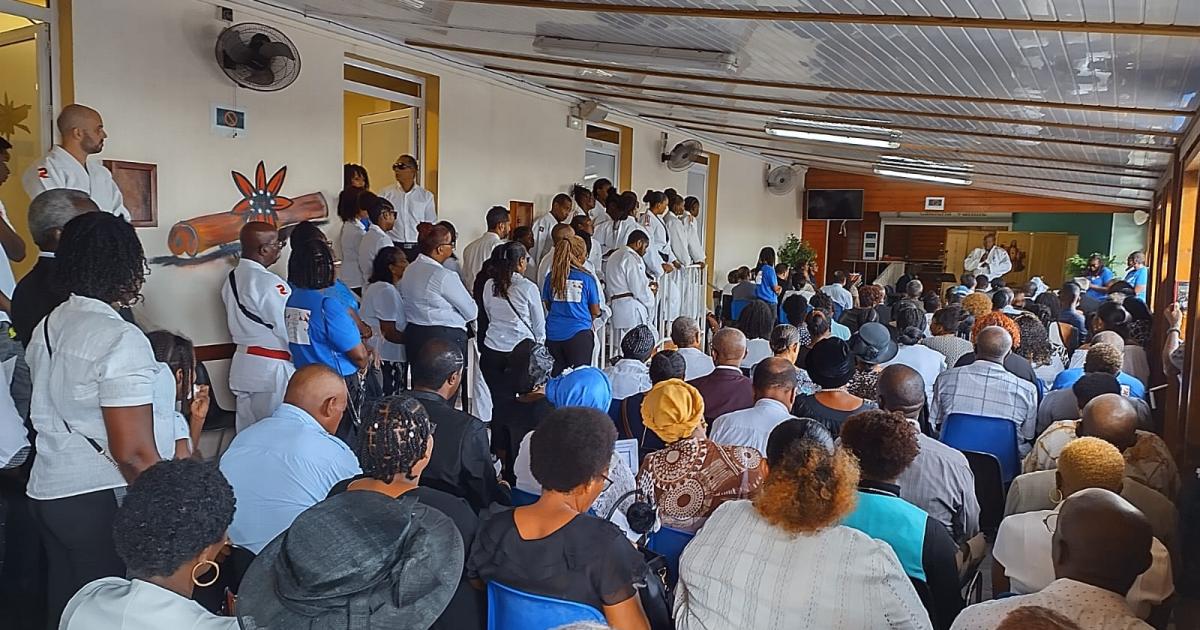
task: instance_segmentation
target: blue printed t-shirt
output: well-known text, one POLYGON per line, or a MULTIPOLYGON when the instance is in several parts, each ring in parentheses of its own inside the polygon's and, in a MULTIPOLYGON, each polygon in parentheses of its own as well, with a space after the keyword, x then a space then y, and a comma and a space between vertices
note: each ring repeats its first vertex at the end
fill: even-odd
POLYGON ((298 368, 317 363, 326 365, 345 376, 355 373, 358 369, 346 354, 361 343, 361 337, 357 326, 347 311, 346 305, 336 298, 323 295, 323 291, 293 287, 293 292, 286 303, 285 314, 289 347, 294 365, 298 368))
MULTIPOLYGON (((1132 398, 1145 399, 1146 393, 1145 385, 1136 378, 1121 371, 1115 375, 1123 394, 1132 398)), ((1059 373, 1054 382, 1052 389, 1057 390, 1071 388, 1084 374, 1084 368, 1070 368, 1059 373)))
MULTIPOLYGON (((1106 285, 1113 280, 1114 276, 1113 272, 1105 266, 1101 268, 1096 276, 1088 276, 1092 284, 1106 285)), ((1103 300, 1107 298, 1108 293, 1107 289, 1088 288, 1087 294, 1099 300, 1103 300)))
POLYGON ((327 297, 334 299, 341 303, 348 308, 357 311, 359 310, 359 302, 358 298, 348 286, 339 279, 336 279, 333 285, 322 290, 321 293, 327 297))
POLYGON ((566 295, 552 296, 550 273, 545 278, 542 289, 542 299, 550 304, 546 318, 546 337, 548 341, 566 341, 582 331, 590 330, 592 326, 591 306, 600 304, 599 290, 594 277, 585 272, 572 268, 568 276, 566 295))
MULTIPOLYGON (((1140 267, 1142 268, 1128 270, 1125 277, 1125 281, 1133 287, 1136 291, 1138 286, 1144 286, 1148 285, 1148 267, 1140 267)), ((1136 293, 1136 297, 1144 301, 1146 293, 1144 289, 1136 293)))
POLYGON ((754 296, 770 303, 777 303, 778 297, 773 289, 778 285, 778 279, 774 269, 771 265, 764 263, 760 268, 760 274, 758 287, 754 296))

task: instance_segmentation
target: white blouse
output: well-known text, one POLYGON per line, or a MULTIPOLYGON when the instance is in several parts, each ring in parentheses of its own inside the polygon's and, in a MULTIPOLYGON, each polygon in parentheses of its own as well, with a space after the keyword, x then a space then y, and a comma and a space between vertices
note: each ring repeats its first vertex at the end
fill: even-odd
POLYGON ((176 442, 181 439, 190 440, 190 427, 179 411, 176 399, 177 385, 173 372, 167 364, 158 362, 155 377, 153 410, 154 436, 156 449, 163 460, 174 459, 176 442))
POLYGON ((485 311, 488 317, 488 326, 484 343, 487 348, 500 352, 509 352, 524 339, 532 339, 543 344, 546 338, 544 309, 538 287, 532 282, 520 274, 513 273, 507 299, 502 296, 494 295, 494 280, 488 279, 483 286, 482 300, 485 311))
POLYGON ((396 286, 388 282, 372 282, 364 289, 359 317, 372 329, 372 335, 368 342, 383 361, 402 363, 406 361, 405 345, 391 342, 384 338, 381 330, 380 321, 392 321, 397 330, 403 331, 407 324, 400 291, 396 286))
POLYGON ((239 625, 236 617, 222 617, 214 615, 194 601, 156 585, 137 579, 131 581, 116 577, 104 577, 86 584, 68 601, 58 626, 60 630, 157 630, 169 628, 173 630, 239 630, 239 625))
POLYGON ((339 238, 340 243, 342 263, 339 268, 339 277, 349 288, 361 288, 364 283, 364 277, 359 265, 359 249, 366 231, 359 219, 346 222, 343 222, 339 238))

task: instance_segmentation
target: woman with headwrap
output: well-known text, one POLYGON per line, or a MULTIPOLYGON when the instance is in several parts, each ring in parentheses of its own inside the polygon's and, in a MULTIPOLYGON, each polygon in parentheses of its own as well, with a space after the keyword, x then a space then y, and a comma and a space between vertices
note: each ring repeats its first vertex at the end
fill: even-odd
POLYGON ((652 498, 664 526, 691 532, 697 531, 716 508, 726 501, 748 498, 761 484, 766 472, 762 455, 750 447, 720 445, 708 439, 703 416, 703 399, 695 388, 679 379, 670 379, 657 384, 647 393, 642 406, 643 424, 660 437, 666 445, 664 449, 646 456, 638 475, 638 487, 648 497, 652 498))
POLYGON ((545 346, 530 339, 525 339, 516 345, 508 357, 508 363, 505 369, 508 385, 515 394, 515 398, 510 402, 508 413, 501 417, 494 417, 491 424, 492 440, 492 450, 501 463, 501 476, 511 485, 515 485, 514 463, 521 449, 522 440, 555 408, 546 397, 546 388, 553 366, 553 360, 545 346))
POLYGON ((560 374, 565 368, 589 365, 592 360, 595 339, 592 329, 593 320, 601 315, 601 300, 599 286, 594 276, 585 269, 587 257, 587 246, 581 238, 573 234, 556 243, 554 248, 551 270, 542 287, 542 297, 546 310, 545 330, 547 347, 555 360, 555 374, 560 374))

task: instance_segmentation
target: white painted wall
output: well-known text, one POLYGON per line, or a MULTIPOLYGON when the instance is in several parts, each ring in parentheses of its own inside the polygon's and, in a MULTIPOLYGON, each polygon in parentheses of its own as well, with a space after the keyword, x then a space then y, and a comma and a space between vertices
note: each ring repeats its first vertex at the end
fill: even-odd
MULTIPOLYGON (((459 227, 461 243, 481 234, 485 209, 514 199, 534 201, 538 213, 546 211, 554 194, 565 191, 582 177, 584 134, 566 127, 568 103, 404 53, 366 44, 307 25, 236 7, 237 20, 263 22, 283 29, 300 49, 304 64, 299 80, 283 92, 260 93, 234 88, 215 65, 213 43, 224 24, 216 20, 214 4, 200 0, 92 0, 74 3, 75 94, 78 101, 101 110, 111 137, 102 158, 158 163, 159 228, 139 229, 148 256, 167 255, 166 238, 171 225, 180 220, 229 210, 239 197, 229 176, 232 169, 250 175, 259 160, 265 160, 269 174, 285 163, 289 169, 282 194, 295 196, 320 190, 333 205, 341 184, 342 128, 342 60, 348 51, 441 76, 439 215, 459 227), (213 136, 209 116, 213 104, 234 104, 247 110, 248 134, 239 140, 213 136)), ((777 245, 789 231, 800 233, 794 198, 768 195, 763 186, 763 167, 760 160, 709 146, 721 155, 716 258, 719 279, 727 269, 752 259, 763 244, 777 245)), ((142 315, 152 322, 187 334, 199 345, 228 342, 218 288, 231 263, 218 261, 187 268, 154 267, 146 285, 142 315)), ((614 120, 634 127, 633 188, 641 195, 647 188, 685 188, 686 174, 669 172, 660 162, 661 131, 621 116, 614 120)), ((687 136, 672 134, 673 143, 687 136)))

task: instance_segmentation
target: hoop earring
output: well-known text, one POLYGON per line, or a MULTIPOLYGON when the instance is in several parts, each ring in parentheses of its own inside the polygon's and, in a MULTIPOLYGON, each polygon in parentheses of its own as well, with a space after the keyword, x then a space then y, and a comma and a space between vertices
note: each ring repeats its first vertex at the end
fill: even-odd
POLYGON ((1061 489, 1055 487, 1050 493, 1050 500, 1055 504, 1061 503, 1064 499, 1061 489), (1057 498, 1055 497, 1057 493, 1057 498))
MULTIPOLYGON (((215 562, 211 560, 202 560, 193 567, 192 574, 192 580, 195 586, 202 587, 207 587, 212 585, 219 579, 220 571, 220 566, 215 562), (210 564, 215 573, 214 577, 210 580, 202 583, 197 575, 197 569, 206 568, 210 564)), ((201 576, 208 571, 203 571, 200 574, 201 576)))

